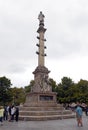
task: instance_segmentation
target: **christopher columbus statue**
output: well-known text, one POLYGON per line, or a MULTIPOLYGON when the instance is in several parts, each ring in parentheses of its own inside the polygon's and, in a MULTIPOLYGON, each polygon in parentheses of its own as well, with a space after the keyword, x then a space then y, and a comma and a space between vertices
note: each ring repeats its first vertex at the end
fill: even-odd
POLYGON ((40 22, 41 24, 41 22, 44 23, 44 17, 45 17, 42 13, 41 11, 38 17, 38 18, 40 22))

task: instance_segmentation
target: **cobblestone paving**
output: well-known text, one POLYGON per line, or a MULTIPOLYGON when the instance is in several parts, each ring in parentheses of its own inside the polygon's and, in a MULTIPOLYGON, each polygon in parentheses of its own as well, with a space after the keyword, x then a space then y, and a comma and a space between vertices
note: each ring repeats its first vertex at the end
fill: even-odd
POLYGON ((0 126, 0 130, 88 130, 88 116, 83 115, 83 127, 79 127, 78 128, 77 123, 75 118, 71 119, 54 120, 48 121, 24 121, 14 122, 16 121, 12 122, 4 121, 3 124, 3 126, 0 126))

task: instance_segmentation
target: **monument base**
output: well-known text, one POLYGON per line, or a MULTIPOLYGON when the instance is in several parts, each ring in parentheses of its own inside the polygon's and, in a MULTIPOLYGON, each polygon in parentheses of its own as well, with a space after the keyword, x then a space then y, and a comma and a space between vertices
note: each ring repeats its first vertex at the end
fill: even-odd
POLYGON ((71 118, 75 118, 75 113, 74 113, 70 110, 65 110, 62 105, 58 104, 56 105, 58 106, 52 106, 54 107, 48 106, 44 106, 46 107, 42 106, 38 107, 40 106, 35 106, 29 107, 31 106, 26 106, 20 107, 20 111, 19 120, 26 121, 40 121, 51 120, 66 119, 71 118))
POLYGON ((42 93, 44 92, 38 93, 32 93, 32 92, 28 94, 26 100, 26 101, 22 107, 20 107, 20 113, 19 118, 20 120, 29 121, 36 121, 51 120, 63 119, 64 117, 64 119, 67 118, 73 118, 75 117, 75 113, 74 115, 71 110, 65 110, 62 105, 58 104, 57 105, 56 98, 56 93, 52 92, 48 93, 42 93))
POLYGON ((44 93, 46 92, 37 92, 39 93, 35 92, 32 92, 28 94, 26 98, 26 102, 24 104, 25 107, 32 106, 30 107, 35 106, 40 106, 38 107, 43 106, 56 106, 57 102, 56 104, 56 93, 52 92, 44 93))

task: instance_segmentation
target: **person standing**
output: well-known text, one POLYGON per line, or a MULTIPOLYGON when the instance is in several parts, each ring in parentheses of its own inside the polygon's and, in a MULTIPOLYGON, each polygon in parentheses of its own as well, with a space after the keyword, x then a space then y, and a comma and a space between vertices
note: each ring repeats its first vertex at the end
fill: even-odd
POLYGON ((76 112, 77 124, 77 125, 82 127, 83 126, 82 117, 83 112, 81 107, 79 103, 77 103, 76 112))
POLYGON ((8 107, 8 114, 9 118, 8 121, 11 121, 11 110, 12 106, 10 104, 8 107))
POLYGON ((0 121, 1 123, 0 124, 3 125, 3 122, 4 110, 3 106, 0 106, 0 121))
POLYGON ((4 106, 4 120, 8 120, 8 106, 4 106))
POLYGON ((18 106, 16 106, 15 117, 16 122, 18 122, 19 114, 19 110, 18 106))
POLYGON ((15 113, 16 110, 14 104, 11 109, 11 120, 9 121, 14 121, 14 117, 15 113))
POLYGON ((87 117, 88 115, 88 104, 85 109, 85 113, 87 117))

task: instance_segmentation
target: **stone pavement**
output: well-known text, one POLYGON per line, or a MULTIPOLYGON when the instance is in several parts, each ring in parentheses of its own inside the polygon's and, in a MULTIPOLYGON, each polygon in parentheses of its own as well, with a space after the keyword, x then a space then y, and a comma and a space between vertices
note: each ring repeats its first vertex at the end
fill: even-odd
POLYGON ((3 126, 0 126, 0 130, 88 130, 88 116, 83 115, 83 127, 78 127, 77 125, 76 118, 66 119, 58 120, 44 121, 24 121, 14 122, 16 121, 12 122, 4 121, 3 124, 3 126))

